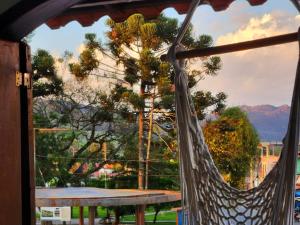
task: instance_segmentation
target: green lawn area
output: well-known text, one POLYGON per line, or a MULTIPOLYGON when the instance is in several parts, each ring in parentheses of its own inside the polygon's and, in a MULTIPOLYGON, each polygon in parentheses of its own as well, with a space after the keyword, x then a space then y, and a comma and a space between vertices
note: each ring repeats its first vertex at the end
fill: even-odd
MULTIPOLYGON (((176 221, 176 212, 160 212, 157 217, 157 221, 176 221)), ((134 221, 135 219, 135 215, 125 215, 127 216, 123 216, 121 220, 125 222, 128 221, 134 221)), ((145 218, 146 221, 153 221, 154 215, 155 214, 150 214, 152 215, 146 215, 145 218)))
MULTIPOLYGON (((150 223, 146 222, 145 224, 148 225, 174 225, 177 223, 175 222, 162 222, 150 223)), ((126 223, 122 222, 122 224, 131 224, 129 225, 134 224, 136 223, 130 223, 124 222, 126 223)))
MULTIPOLYGON (((157 222, 155 223, 149 222, 153 220, 154 216, 154 212, 153 208, 147 208, 146 212, 145 221, 148 221, 147 225, 175 225, 176 217, 176 212, 172 211, 160 211, 157 217, 157 222)), ((135 215, 126 215, 121 217, 121 223, 124 224, 134 224, 135 220, 135 215)), ((97 207, 97 211, 98 215, 97 217, 104 218, 106 215, 106 208, 102 207, 97 207)), ((79 218, 79 207, 73 207, 72 210, 72 218, 77 219, 75 218, 79 218)), ((84 217, 88 219, 88 207, 84 207, 84 217)), ((36 213, 36 217, 39 218, 39 213, 36 213)), ((110 215, 113 215, 112 211, 110 215)))
MULTIPOLYGON (((102 207, 97 207, 98 218, 99 217, 105 217, 106 215, 106 209, 102 207)), ((73 207, 72 210, 72 218, 79 218, 79 207, 73 207)), ((84 207, 84 217, 87 218, 88 218, 88 207, 84 207)))
MULTIPOLYGON (((170 211, 172 212, 165 212, 163 211, 159 213, 157 217, 157 223, 154 224, 160 225, 174 225, 176 220, 176 212, 170 211), (173 221, 175 222, 167 223, 168 222, 163 223, 159 223, 159 221, 173 221)), ((153 221, 154 216, 154 212, 153 209, 149 208, 147 208, 145 219, 147 221, 153 221), (149 214, 151 215, 146 215, 149 214)), ((121 217, 121 221, 126 223, 127 222, 135 221, 135 215, 126 215, 121 217)), ((98 218, 99 217, 104 218, 106 215, 106 209, 102 207, 97 207, 98 218)), ((79 216, 79 207, 73 207, 72 213, 73 217, 72 215, 73 218, 78 218, 79 216)), ((84 217, 88 218, 88 207, 84 207, 84 217)), ((152 224, 154 223, 146 223, 148 224, 152 224)))

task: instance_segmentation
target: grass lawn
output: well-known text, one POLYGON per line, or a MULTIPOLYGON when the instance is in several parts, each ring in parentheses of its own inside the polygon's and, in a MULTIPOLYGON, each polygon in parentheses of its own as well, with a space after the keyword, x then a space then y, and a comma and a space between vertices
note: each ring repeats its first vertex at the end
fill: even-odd
MULTIPOLYGON (((157 217, 157 221, 176 221, 176 212, 160 212, 157 217)), ((128 221, 134 221, 135 219, 135 215, 126 215, 121 218, 121 220, 125 222, 128 221)), ((154 214, 152 214, 150 215, 146 215, 145 218, 146 221, 153 221, 154 217, 154 214)), ((145 213, 147 214, 147 212, 145 213)))
MULTIPOLYGON (((102 218, 106 216, 106 209, 102 207, 97 207, 98 218, 99 217, 101 217, 102 218)), ((79 207, 73 207, 72 210, 72 218, 79 218, 79 207)), ((88 207, 84 207, 84 217, 87 218, 88 218, 88 207)))
MULTIPOLYGON (((159 213, 157 217, 157 223, 155 223, 157 225, 174 225, 176 220, 176 212, 171 211, 165 212, 163 211, 159 213), (159 223, 159 221, 169 221, 164 223, 159 223), (175 221, 173 222, 168 222, 170 221, 175 221)), ((147 221, 153 221, 154 216, 154 212, 153 209, 149 208, 147 208, 145 219, 147 221)), ((126 216, 122 216, 121 219, 122 223, 133 222, 135 221, 135 215, 124 215, 126 216)), ((106 209, 102 207, 97 207, 98 218, 99 217, 104 218, 106 215, 106 209)), ((73 215, 72 218, 79 218, 79 207, 73 207, 72 214, 73 215)), ((87 218, 88 218, 88 207, 84 207, 84 217, 87 218)), ((153 223, 146 223, 149 224, 153 224, 153 223)))
MULTIPOLYGON (((147 225, 174 225, 177 223, 175 222, 158 222, 154 223, 144 223, 147 225)), ((124 222, 126 223, 122 222, 122 224, 131 224, 129 225, 134 224, 136 223, 130 223, 124 222)))

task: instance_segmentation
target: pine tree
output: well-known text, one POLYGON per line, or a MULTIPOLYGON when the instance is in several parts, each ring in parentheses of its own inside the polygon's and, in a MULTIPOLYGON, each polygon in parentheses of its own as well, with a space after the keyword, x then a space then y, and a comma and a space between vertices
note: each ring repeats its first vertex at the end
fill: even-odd
MULTIPOLYGON (((96 40, 96 34, 86 34, 85 49, 80 55, 78 63, 70 64, 70 71, 80 80, 84 79, 88 76, 97 74, 97 70, 103 63, 97 56, 97 52, 102 52, 103 55, 113 60, 116 65, 115 73, 107 73, 115 76, 119 80, 123 80, 123 83, 117 82, 111 93, 115 102, 124 102, 124 113, 132 120, 133 119, 132 113, 137 112, 138 136, 137 150, 139 163, 138 168, 138 187, 141 189, 148 186, 148 176, 150 155, 151 147, 156 144, 152 136, 155 135, 159 141, 156 141, 158 146, 165 145, 167 150, 173 152, 176 147, 174 127, 175 118, 174 95, 174 70, 168 62, 161 61, 160 56, 165 53, 176 36, 179 29, 178 21, 161 15, 156 20, 145 20, 142 14, 133 14, 125 22, 117 23, 110 19, 106 20, 110 30, 107 32, 108 42, 105 46, 96 40), (148 175, 145 179, 145 173, 148 175), (121 72, 118 68, 122 68, 121 72)), ((207 57, 199 59, 202 63, 200 69, 190 69, 194 61, 188 61, 186 65, 189 79, 189 87, 192 88, 201 80, 206 76, 215 75, 221 67, 221 61, 219 57, 207 57)), ((213 45, 212 37, 206 35, 201 35, 195 38, 192 34, 192 26, 190 26, 184 38, 183 43, 186 48, 209 47, 213 45)), ((208 106, 216 106, 215 111, 220 111, 227 95, 220 95, 222 98, 212 96, 215 100, 208 106)), ((205 108, 198 107, 198 111, 204 115, 205 108)), ((200 92, 195 92, 195 97, 196 101, 200 92)))

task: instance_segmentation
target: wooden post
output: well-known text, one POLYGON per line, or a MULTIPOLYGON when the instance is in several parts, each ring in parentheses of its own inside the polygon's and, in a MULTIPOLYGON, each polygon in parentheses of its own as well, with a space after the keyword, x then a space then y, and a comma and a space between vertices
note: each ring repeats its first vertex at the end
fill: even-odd
POLYGON ((41 221, 41 225, 53 225, 52 221, 41 221))
POLYGON ((30 72, 30 51, 28 47, 19 43, 4 41, 0 40, 0 132, 0 156, 1 160, 0 169, 0 178, 1 182, 0 189, 0 198, 2 207, 0 207, 0 224, 19 225, 31 225, 35 224, 34 188, 33 151, 32 112, 32 103, 31 90, 23 86, 16 86, 16 72, 25 73, 30 72))
POLYGON ((89 206, 89 225, 95 225, 95 218, 96 206, 89 206))
POLYGON ((120 209, 118 206, 115 210, 115 220, 114 225, 119 225, 120 223, 120 209))
POLYGON ((84 225, 84 208, 85 207, 81 206, 79 208, 79 225, 84 225))
POLYGON ((145 205, 137 205, 136 208, 136 225, 144 225, 145 223, 145 205))

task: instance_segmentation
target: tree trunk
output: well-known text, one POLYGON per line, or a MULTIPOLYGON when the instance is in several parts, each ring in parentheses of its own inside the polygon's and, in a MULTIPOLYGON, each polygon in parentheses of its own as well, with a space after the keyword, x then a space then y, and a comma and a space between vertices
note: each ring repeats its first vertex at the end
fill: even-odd
POLYGON ((150 153, 152 137, 153 125, 153 116, 154 106, 154 102, 155 88, 151 97, 151 108, 149 116, 149 124, 148 139, 146 155, 146 159, 145 180, 145 189, 148 189, 149 181, 149 167, 150 153))
MULTIPOLYGON (((139 160, 138 179, 138 188, 140 189, 144 189, 144 149, 144 144, 143 135, 144 131, 143 127, 144 123, 144 109, 140 109, 139 112, 138 125, 139 129, 138 144, 138 154, 139 160)), ((143 97, 145 90, 145 86, 142 81, 140 89, 140 96, 143 97)))

